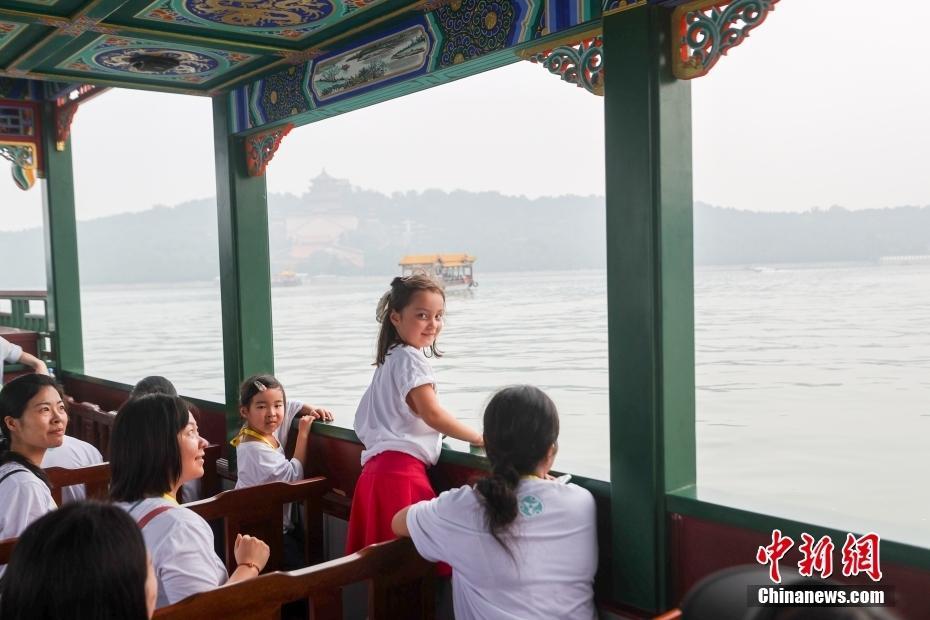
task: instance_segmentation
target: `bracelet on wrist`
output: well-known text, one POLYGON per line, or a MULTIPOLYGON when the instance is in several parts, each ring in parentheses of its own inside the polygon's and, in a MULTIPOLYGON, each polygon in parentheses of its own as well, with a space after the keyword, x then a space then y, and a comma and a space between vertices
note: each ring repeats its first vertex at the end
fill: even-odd
POLYGON ((252 562, 242 562, 237 565, 237 568, 242 566, 246 566, 255 569, 256 573, 260 574, 261 570, 260 567, 256 564, 252 562))

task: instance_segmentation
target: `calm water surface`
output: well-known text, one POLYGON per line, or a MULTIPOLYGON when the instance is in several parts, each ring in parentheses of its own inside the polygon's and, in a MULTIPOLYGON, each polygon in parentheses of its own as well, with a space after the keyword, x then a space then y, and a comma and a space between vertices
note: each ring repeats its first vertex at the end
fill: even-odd
MULTIPOLYGON (((848 530, 874 529, 885 537, 930 546, 930 329, 930 266, 845 266, 703 269, 696 272, 696 345, 698 484, 704 498, 848 530)), ((498 386, 530 382, 545 389, 557 402, 563 419, 558 468, 606 479, 609 459, 605 272, 478 273, 480 286, 472 295, 450 295, 440 345, 446 356, 434 360, 442 404, 477 428, 486 400, 498 386)), ((86 372, 131 384, 145 374, 166 374, 187 395, 223 401, 219 286, 213 283, 132 287, 86 287, 83 296, 86 372)), ((338 423, 350 427, 356 406, 370 379, 376 333, 374 306, 389 278, 312 278, 302 287, 273 289, 276 370, 291 396, 334 409, 338 423)))

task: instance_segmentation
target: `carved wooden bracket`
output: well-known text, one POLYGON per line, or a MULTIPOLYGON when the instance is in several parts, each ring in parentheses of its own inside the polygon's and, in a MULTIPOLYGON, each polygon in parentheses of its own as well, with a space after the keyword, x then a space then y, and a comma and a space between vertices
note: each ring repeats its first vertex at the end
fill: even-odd
POLYGON ((72 121, 79 106, 83 103, 107 90, 107 88, 86 84, 78 87, 70 92, 68 96, 63 96, 56 99, 55 119, 56 143, 56 150, 64 151, 70 134, 72 121))
POLYGON ((261 176, 277 150, 283 138, 294 128, 293 124, 289 123, 274 129, 250 135, 245 138, 245 153, 249 176, 261 176))
POLYGON ((581 87, 598 96, 604 96, 604 76, 602 40, 600 34, 593 37, 571 45, 563 45, 534 54, 528 58, 531 62, 540 63, 554 75, 560 75, 563 80, 581 87))
POLYGON ((672 18, 673 29, 677 29, 678 35, 672 39, 672 71, 677 78, 687 80, 707 75, 722 55, 743 42, 749 36, 749 32, 763 22, 779 0, 696 0, 680 5, 674 10, 672 18))

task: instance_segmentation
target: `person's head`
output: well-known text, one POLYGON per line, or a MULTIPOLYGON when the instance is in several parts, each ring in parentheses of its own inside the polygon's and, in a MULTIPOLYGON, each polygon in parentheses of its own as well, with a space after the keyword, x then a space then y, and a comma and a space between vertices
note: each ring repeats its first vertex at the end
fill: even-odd
POLYGON ((155 606, 157 585, 139 527, 125 511, 115 506, 94 502, 80 502, 68 504, 39 518, 23 531, 13 552, 0 586, 0 616, 5 620, 72 618, 77 620, 110 618, 114 619, 141 620, 151 617, 155 606))
POLYGON ((270 375, 254 375, 245 380, 240 388, 240 414, 247 425, 256 431, 269 435, 275 432, 285 418, 286 393, 283 386, 277 379, 270 375))
POLYGON ((178 396, 175 386, 169 380, 162 376, 154 375, 145 377, 136 383, 132 389, 129 396, 130 399, 137 398, 149 394, 162 394, 174 397, 178 396))
POLYGON ((376 312, 376 318, 381 324, 377 346, 376 365, 384 364, 386 353, 394 346, 403 344, 421 349, 429 349, 433 356, 442 356, 436 346, 436 340, 443 326, 443 317, 445 309, 445 296, 443 285, 433 277, 423 272, 404 277, 396 277, 392 280, 390 288, 379 301, 376 312))
POLYGON ((476 487, 484 501, 489 532, 506 548, 503 538, 509 526, 517 518, 517 504, 516 489, 522 476, 549 469, 555 456, 559 431, 558 413, 555 404, 545 393, 533 386, 524 385, 504 388, 492 397, 485 410, 483 422, 485 449, 492 468, 489 476, 478 481, 476 487))
POLYGON ((0 390, 0 427, 6 443, 6 448, 28 457, 44 453, 46 449, 61 446, 68 420, 64 400, 64 393, 52 377, 39 374, 27 374, 12 380, 0 390))
POLYGON ((181 399, 159 394, 150 394, 125 402, 118 412, 111 432, 110 447, 111 480, 110 495, 115 501, 132 501, 175 491, 181 484, 204 476, 203 457, 207 442, 199 435, 196 421, 190 413, 188 404, 181 399))

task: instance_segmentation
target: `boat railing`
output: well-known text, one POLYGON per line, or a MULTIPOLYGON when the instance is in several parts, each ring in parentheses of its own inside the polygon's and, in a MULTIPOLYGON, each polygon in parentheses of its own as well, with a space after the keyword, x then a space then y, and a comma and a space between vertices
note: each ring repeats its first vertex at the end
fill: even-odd
POLYGON ((0 291, 0 326, 38 332, 44 335, 48 333, 47 310, 47 291, 0 291))

